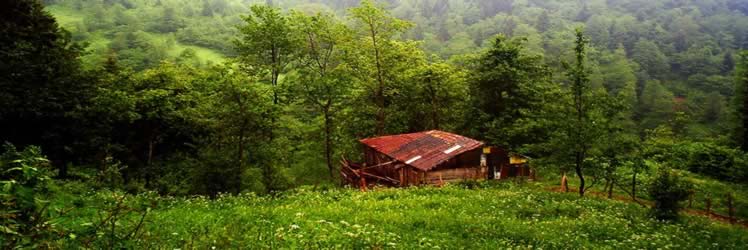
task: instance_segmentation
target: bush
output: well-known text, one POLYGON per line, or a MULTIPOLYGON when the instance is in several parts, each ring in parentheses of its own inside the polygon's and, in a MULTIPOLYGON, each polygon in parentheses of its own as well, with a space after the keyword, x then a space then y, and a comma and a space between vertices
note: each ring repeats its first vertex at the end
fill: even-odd
POLYGON ((713 142, 680 142, 676 143, 672 142, 654 142, 650 141, 646 156, 648 158, 667 165, 674 166, 691 172, 713 177, 720 180, 735 182, 743 182, 748 180, 748 165, 746 161, 746 154, 739 150, 720 145, 713 142))
POLYGON ((682 208, 680 203, 688 198, 689 192, 692 188, 691 184, 683 180, 676 174, 666 168, 661 168, 658 172, 657 176, 653 179, 648 188, 648 193, 654 202, 654 206, 652 208, 653 215, 658 219, 665 220, 674 220, 678 218, 678 211, 682 208))
POLYGON ((5 144, 3 153, 0 157, 0 236, 0 248, 26 247, 31 248, 44 248, 47 239, 51 239, 54 231, 53 225, 47 220, 48 203, 45 199, 48 193, 48 187, 50 172, 45 167, 49 161, 41 155, 41 151, 38 147, 30 146, 19 152, 12 144, 5 144))
POLYGON ((690 149, 687 166, 687 169, 692 172, 714 177, 718 179, 736 182, 746 180, 747 173, 745 172, 746 167, 744 159, 745 157, 741 151, 710 143, 692 143, 690 149))

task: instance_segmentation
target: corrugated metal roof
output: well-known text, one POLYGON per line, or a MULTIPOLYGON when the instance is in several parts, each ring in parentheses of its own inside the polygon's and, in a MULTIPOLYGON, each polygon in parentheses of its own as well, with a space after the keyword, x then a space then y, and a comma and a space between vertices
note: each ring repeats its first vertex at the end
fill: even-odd
POLYGON ((452 158, 463 153, 477 148, 482 146, 483 142, 455 134, 437 130, 432 130, 423 132, 385 136, 363 139, 360 142, 394 159, 412 166, 421 170, 427 171, 452 158))

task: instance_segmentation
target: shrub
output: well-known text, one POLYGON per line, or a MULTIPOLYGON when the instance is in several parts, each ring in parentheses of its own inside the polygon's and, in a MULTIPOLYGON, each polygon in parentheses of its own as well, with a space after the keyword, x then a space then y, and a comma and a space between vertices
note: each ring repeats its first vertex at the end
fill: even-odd
POLYGON ((111 190, 121 189, 124 185, 124 179, 121 172, 125 167, 117 160, 116 160, 111 157, 106 157, 106 163, 103 169, 96 174, 93 184, 96 188, 108 188, 111 190))
POLYGON ((653 179, 648 188, 648 193, 654 202, 654 206, 652 208, 653 215, 658 219, 667 220, 674 220, 678 218, 678 212, 681 208, 681 202, 688 198, 689 192, 692 189, 691 184, 683 180, 676 174, 666 168, 661 168, 658 172, 657 176, 653 179))
POLYGON ((2 238, 0 242, 0 248, 26 247, 31 248, 44 248, 47 239, 51 239, 54 229, 47 219, 47 212, 48 203, 44 198, 48 194, 49 172, 45 167, 48 161, 41 155, 41 151, 38 147, 30 146, 19 152, 12 144, 5 144, 3 153, 0 157, 0 234, 2 238))
POLYGON ((731 148, 711 142, 694 142, 662 143, 656 142, 650 142, 647 150, 646 157, 655 161, 672 166, 678 166, 688 171, 716 178, 722 180, 737 182, 742 182, 748 180, 748 166, 746 163, 746 154, 739 150, 731 148))
POLYGON ((693 143, 690 152, 687 166, 689 171, 714 177, 718 179, 723 180, 738 182, 746 179, 746 168, 744 158, 744 154, 738 150, 725 147, 709 143, 693 143))

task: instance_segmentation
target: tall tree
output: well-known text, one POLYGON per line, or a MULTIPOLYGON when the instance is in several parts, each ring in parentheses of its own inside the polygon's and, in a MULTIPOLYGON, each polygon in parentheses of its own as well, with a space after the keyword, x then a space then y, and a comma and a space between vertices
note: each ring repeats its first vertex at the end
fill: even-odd
POLYGON ((542 57, 528 53, 523 45, 524 39, 508 39, 499 34, 494 40, 491 48, 475 61, 470 84, 470 96, 474 112, 468 113, 466 118, 474 136, 479 136, 497 145, 505 145, 515 149, 524 145, 537 142, 544 137, 543 133, 535 127, 536 123, 526 120, 531 118, 534 111, 539 109, 543 102, 545 90, 550 80, 550 71, 543 63, 542 57))
POLYGON ((404 109, 410 109, 409 116, 411 118, 409 131, 435 129, 453 129, 460 118, 462 114, 457 110, 463 110, 465 101, 464 97, 468 95, 466 85, 466 72, 448 64, 443 62, 434 62, 415 69, 411 78, 413 82, 410 94, 406 95, 410 101, 404 109))
POLYGON ((114 64, 107 64, 108 70, 99 73, 99 83, 97 92, 90 105, 80 115, 99 127, 99 139, 91 142, 100 147, 96 153, 111 156, 127 164, 128 168, 121 171, 126 181, 141 179, 145 180, 147 186, 151 187, 152 182, 158 174, 157 162, 173 154, 190 151, 200 135, 204 134, 208 126, 202 123, 202 117, 194 114, 193 110, 201 104, 201 97, 206 85, 201 79, 203 72, 187 66, 179 66, 168 63, 164 63, 158 67, 135 74, 127 71, 119 71, 114 64))
POLYGON ((623 94, 630 98, 630 103, 636 103, 636 97, 635 88, 637 83, 637 79, 635 73, 637 68, 636 64, 630 62, 626 57, 625 51, 622 45, 619 45, 617 49, 612 53, 606 53, 600 57, 600 71, 602 75, 603 85, 606 87, 607 91, 614 95, 623 94))
POLYGON ((268 74, 270 79, 270 83, 273 88, 273 104, 279 104, 279 92, 278 88, 279 76, 287 70, 287 65, 292 62, 297 52, 297 43, 295 39, 294 33, 286 15, 282 14, 280 9, 264 5, 252 5, 250 15, 243 17, 244 23, 239 28, 240 38, 234 41, 238 54, 238 58, 244 69, 251 72, 268 74))
POLYGON ((575 61, 572 65, 566 64, 567 76, 570 81, 569 89, 572 100, 571 127, 567 132, 570 146, 573 153, 573 161, 574 169, 580 181, 579 192, 580 196, 583 196, 585 192, 585 179, 584 175, 585 161, 588 157, 588 153, 594 143, 596 125, 593 121, 594 104, 591 98, 590 73, 587 67, 587 47, 589 43, 588 39, 584 34, 583 29, 579 28, 575 30, 575 45, 574 49, 575 61))
POLYGON ((230 159, 226 162, 218 162, 215 167, 223 169, 215 175, 227 184, 219 189, 207 190, 211 193, 230 191, 237 193, 247 189, 241 184, 251 180, 242 180, 243 175, 248 169, 250 165, 260 166, 261 181, 266 191, 278 189, 277 169, 271 162, 273 152, 265 148, 271 148, 273 123, 272 117, 277 116, 277 105, 273 105, 271 98, 264 94, 268 92, 266 85, 258 85, 257 79, 234 68, 227 67, 216 70, 209 80, 215 84, 215 90, 210 92, 215 95, 208 99, 208 105, 203 107, 211 120, 213 135, 209 147, 219 153, 224 152, 235 152, 234 159, 230 159))
POLYGON ((665 123, 674 117, 674 96, 672 92, 668 90, 657 80, 649 80, 651 81, 646 81, 640 100, 639 110, 637 115, 640 119, 640 126, 644 129, 652 129, 660 125, 665 123))
POLYGON ((649 76, 658 79, 667 73, 670 69, 668 57, 664 54, 654 42, 641 38, 634 46, 632 54, 632 59, 641 66, 641 69, 645 71, 649 76))
POLYGON ((85 104, 92 93, 93 86, 82 78, 82 72, 78 58, 82 50, 80 46, 73 42, 69 33, 59 27, 54 18, 44 10, 39 1, 31 0, 0 1, 0 107, 0 141, 8 141, 22 147, 29 145, 40 145, 53 162, 60 167, 59 175, 64 178, 67 174, 66 162, 74 160, 68 146, 85 126, 66 114, 85 104))
POLYGON ((293 16, 294 23, 301 36, 302 44, 300 52, 300 74, 298 86, 303 94, 304 100, 320 113, 323 117, 324 151, 326 163, 331 177, 334 177, 333 152, 333 144, 335 130, 334 126, 335 118, 350 91, 351 86, 350 71, 345 64, 347 58, 344 49, 352 39, 350 30, 344 25, 336 20, 334 16, 320 13, 310 16, 296 12, 293 16))
POLYGON ((410 27, 410 23, 393 17, 382 8, 377 6, 370 0, 364 0, 359 7, 353 8, 350 11, 353 18, 359 31, 363 37, 360 48, 363 51, 362 56, 373 65, 373 69, 369 70, 365 69, 371 67, 360 67, 362 70, 361 79, 367 82, 373 82, 372 97, 376 110, 375 120, 376 119, 374 134, 380 135, 384 134, 387 117, 388 96, 387 89, 394 84, 393 79, 393 75, 398 73, 393 71, 395 65, 387 63, 389 55, 393 47, 393 36, 405 30, 410 27))

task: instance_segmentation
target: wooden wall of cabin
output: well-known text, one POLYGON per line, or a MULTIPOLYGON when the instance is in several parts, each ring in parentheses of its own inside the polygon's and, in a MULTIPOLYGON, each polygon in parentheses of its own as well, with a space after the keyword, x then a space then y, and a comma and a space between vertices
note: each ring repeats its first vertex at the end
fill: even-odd
POLYGON ((401 186, 406 186, 419 185, 424 184, 424 180, 426 172, 421 171, 414 168, 410 166, 405 166, 400 168, 398 173, 399 179, 401 183, 401 186))
POLYGON ((488 169, 489 168, 480 166, 480 160, 482 153, 482 148, 479 148, 463 153, 451 159, 429 171, 425 172, 420 182, 424 184, 438 184, 442 182, 453 182, 472 179, 487 179, 488 169))
POLYGON ((421 182, 428 184, 435 184, 460 181, 465 180, 473 180, 486 179, 488 171, 487 167, 472 167, 468 168, 459 168, 445 169, 426 172, 426 174, 421 182))

